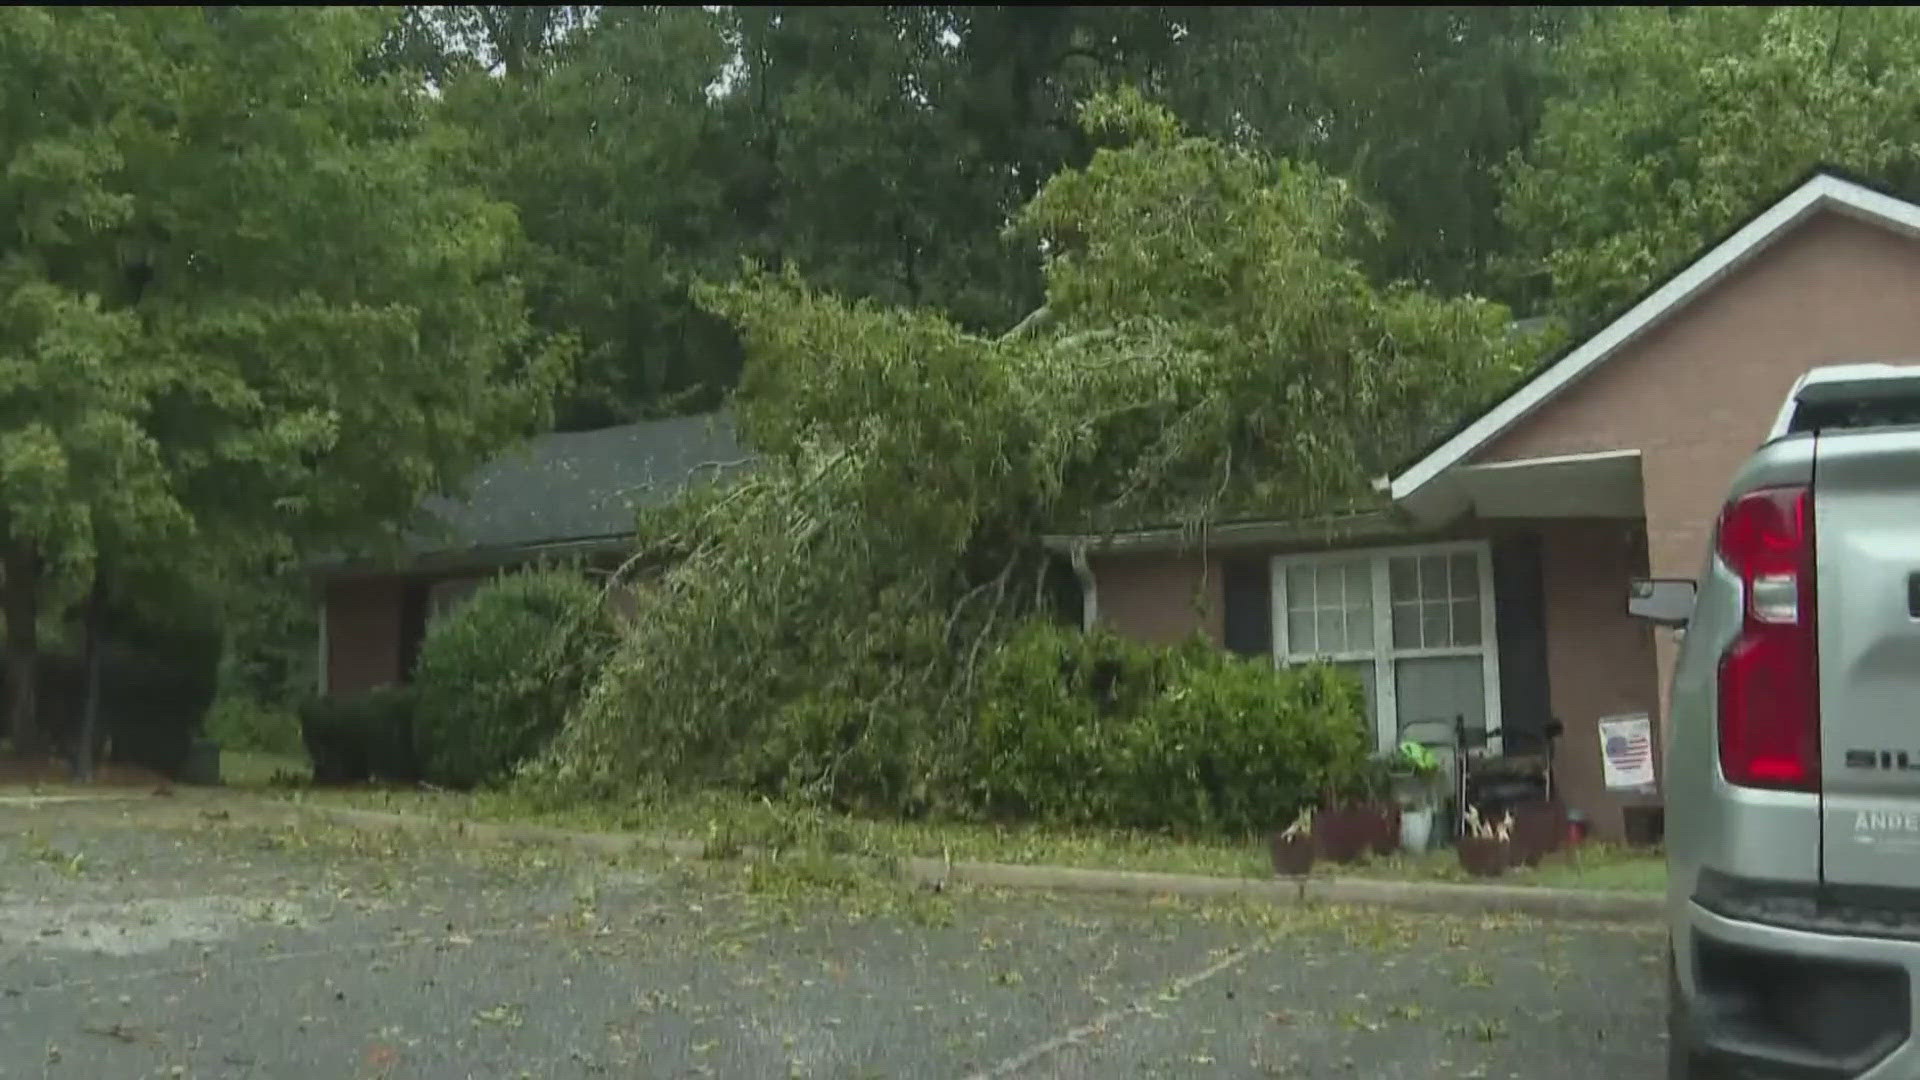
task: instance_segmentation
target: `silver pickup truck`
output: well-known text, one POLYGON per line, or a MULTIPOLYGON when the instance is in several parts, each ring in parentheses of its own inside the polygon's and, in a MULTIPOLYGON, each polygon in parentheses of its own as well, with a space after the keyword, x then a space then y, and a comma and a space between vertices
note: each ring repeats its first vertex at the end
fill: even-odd
POLYGON ((1796 384, 1766 441, 1737 474, 1699 581, 1636 581, 1628 605, 1632 613, 1684 630, 1671 687, 1666 772, 1670 943, 1670 1077, 1920 1077, 1916 984, 1920 986, 1920 367, 1847 365, 1813 369, 1796 384))

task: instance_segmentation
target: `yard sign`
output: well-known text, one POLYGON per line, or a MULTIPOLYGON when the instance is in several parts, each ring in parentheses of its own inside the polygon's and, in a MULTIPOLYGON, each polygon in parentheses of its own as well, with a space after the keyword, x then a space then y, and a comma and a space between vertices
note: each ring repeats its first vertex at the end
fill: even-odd
POLYGON ((1649 716, 1643 713, 1603 718, 1597 724, 1601 746, 1605 784, 1609 791, 1651 791, 1655 785, 1655 769, 1649 716))

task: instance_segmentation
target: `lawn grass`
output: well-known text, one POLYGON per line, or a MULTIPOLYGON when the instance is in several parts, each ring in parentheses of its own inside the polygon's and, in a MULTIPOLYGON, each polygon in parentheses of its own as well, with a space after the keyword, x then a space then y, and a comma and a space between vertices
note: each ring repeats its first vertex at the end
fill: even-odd
MULTIPOLYGON (((558 809, 538 807, 510 792, 453 793, 415 790, 306 790, 291 797, 318 803, 372 808, 443 818, 526 822, 591 831, 629 832, 705 841, 713 852, 724 853, 743 847, 896 856, 921 856, 1020 864, 1264 878, 1273 872, 1264 839, 1184 839, 1143 832, 955 822, 879 820, 708 791, 623 804, 587 804, 558 809)), ((1534 869, 1518 869, 1496 880, 1504 884, 1657 893, 1665 889, 1665 863, 1660 852, 1591 843, 1574 854, 1552 856, 1534 869)), ((1352 865, 1319 864, 1315 875, 1460 882, 1468 880, 1450 849, 1417 856, 1397 855, 1352 865)))
POLYGON ((303 783, 311 778, 311 767, 305 758, 266 752, 223 749, 221 753, 221 779, 226 786, 242 788, 262 788, 294 782, 303 783))

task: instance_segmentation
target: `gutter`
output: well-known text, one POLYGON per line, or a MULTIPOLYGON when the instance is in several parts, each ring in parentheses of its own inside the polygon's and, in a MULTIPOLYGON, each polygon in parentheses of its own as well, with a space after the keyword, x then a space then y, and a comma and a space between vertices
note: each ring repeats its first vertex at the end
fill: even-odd
POLYGON ((491 569, 549 558, 592 555, 630 550, 634 541, 633 532, 548 541, 524 545, 501 545, 454 550, 438 550, 406 556, 396 561, 373 559, 351 560, 313 566, 309 572, 316 579, 380 575, 442 570, 491 569))
POLYGON ((1384 509, 1331 517, 1233 522, 1208 526, 1203 543, 1193 531, 1178 527, 1170 527, 1101 534, 1048 534, 1040 538, 1044 549, 1071 556, 1076 548, 1084 552, 1158 552, 1186 550, 1203 546, 1208 550, 1257 545, 1293 544, 1307 546, 1341 540, 1413 535, 1414 531, 1396 510, 1384 509))

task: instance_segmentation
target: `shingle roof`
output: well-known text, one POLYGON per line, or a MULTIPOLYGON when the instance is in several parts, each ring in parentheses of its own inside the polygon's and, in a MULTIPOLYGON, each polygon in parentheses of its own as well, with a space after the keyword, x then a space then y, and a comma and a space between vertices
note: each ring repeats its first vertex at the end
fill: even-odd
POLYGON ((515 548, 621 536, 634 530, 636 509, 663 503, 691 485, 708 482, 745 467, 749 455, 738 442, 732 416, 724 412, 648 421, 583 432, 545 434, 486 463, 467 484, 464 500, 432 498, 421 508, 441 526, 414 539, 408 546, 413 555, 442 554, 465 550, 515 548))

